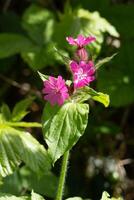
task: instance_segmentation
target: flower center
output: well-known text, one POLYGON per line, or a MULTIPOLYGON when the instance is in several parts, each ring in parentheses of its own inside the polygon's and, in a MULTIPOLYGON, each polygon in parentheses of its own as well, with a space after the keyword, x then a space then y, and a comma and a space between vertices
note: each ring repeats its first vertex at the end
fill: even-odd
POLYGON ((86 78, 87 76, 87 74, 85 73, 83 73, 83 69, 81 67, 77 73, 77 80, 80 81, 86 78))

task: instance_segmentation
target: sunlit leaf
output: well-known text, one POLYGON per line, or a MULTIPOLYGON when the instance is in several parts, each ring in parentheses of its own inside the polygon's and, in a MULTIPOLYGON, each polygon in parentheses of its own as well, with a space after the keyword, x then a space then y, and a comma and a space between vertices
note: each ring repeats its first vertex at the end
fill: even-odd
POLYGON ((82 104, 78 103, 68 102, 61 107, 57 106, 50 106, 52 105, 48 104, 45 106, 42 118, 43 124, 43 131, 46 143, 47 143, 48 147, 48 151, 53 163, 68 150, 72 148, 72 147, 78 140, 83 134, 85 129, 87 125, 88 116, 89 108, 87 104, 82 104))
POLYGON ((26 196, 22 196, 18 197, 10 194, 6 194, 2 193, 0 195, 0 200, 44 200, 44 198, 38 194, 37 194, 32 191, 31 196, 32 197, 28 196, 30 197, 26 196))
POLYGON ((38 71, 38 73, 40 77, 42 80, 43 81, 44 81, 48 80, 49 76, 47 75, 45 75, 38 71))
POLYGON ((112 197, 111 199, 110 196, 105 190, 102 195, 102 196, 101 200, 123 200, 121 197, 117 198, 112 197))
POLYGON ((83 198, 79 197, 75 196, 77 197, 72 197, 65 199, 68 200, 83 200, 81 199, 83 198))
POLYGON ((96 37, 96 41, 87 46, 87 48, 89 51, 90 55, 96 57, 100 51, 102 43, 103 43, 104 39, 104 33, 108 32, 111 35, 115 37, 119 37, 119 35, 115 28, 104 18, 101 17, 99 13, 100 12, 91 12, 85 9, 78 8, 73 10, 71 8, 66 10, 65 11, 64 13, 60 15, 60 21, 56 24, 55 25, 56 27, 54 31, 55 31, 53 36, 54 40, 58 45, 61 49, 65 48, 65 47, 70 50, 69 46, 66 41, 65 38, 67 36, 77 37, 79 34, 83 34, 85 36, 93 35, 96 37))
MULTIPOLYGON (((40 174, 42 173, 50 168, 50 164, 49 160, 48 155, 45 149, 37 140, 32 137, 32 135, 25 131, 13 128, 10 123, 10 122, 5 121, 1 113, 0 115, 0 176, 4 177, 12 173, 18 167, 22 160, 31 170, 32 170, 40 174)), ((18 122, 13 122, 16 123, 18 122)))
POLYGON ((51 35, 53 34, 54 16, 52 12, 40 6, 38 6, 35 4, 31 4, 25 11, 23 15, 22 24, 23 28, 27 31, 31 39, 32 38, 38 45, 42 46, 51 40, 51 35))
POLYGON ((91 98, 92 99, 101 103, 106 107, 108 107, 108 106, 110 102, 109 95, 99 92, 97 92, 93 89, 89 87, 86 86, 86 87, 78 89, 73 95, 72 98, 74 100, 77 102, 84 102, 89 99, 91 98))
POLYGON ((44 200, 44 198, 38 194, 37 194, 32 191, 31 196, 31 200, 44 200))
POLYGON ((7 194, 0 194, 0 200, 30 200, 30 198, 26 197, 23 196, 19 197, 13 195, 7 194))

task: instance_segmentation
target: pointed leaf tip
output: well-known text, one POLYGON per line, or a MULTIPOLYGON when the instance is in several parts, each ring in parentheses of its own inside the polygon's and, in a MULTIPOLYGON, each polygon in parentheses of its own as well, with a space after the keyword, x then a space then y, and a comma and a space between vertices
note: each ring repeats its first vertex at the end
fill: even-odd
POLYGON ((96 63, 95 68, 98 69, 104 64, 109 62, 119 53, 116 53, 112 55, 113 56, 107 57, 105 58, 100 60, 96 63))

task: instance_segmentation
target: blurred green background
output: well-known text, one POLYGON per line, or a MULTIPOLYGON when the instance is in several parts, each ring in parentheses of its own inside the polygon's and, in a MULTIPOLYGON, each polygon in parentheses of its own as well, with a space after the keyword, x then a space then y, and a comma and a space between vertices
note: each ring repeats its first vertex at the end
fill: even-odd
MULTIPOLYGON (((66 35, 75 37, 79 34, 86 36, 92 34, 96 36, 97 41, 88 47, 89 53, 95 61, 113 54, 118 53, 110 63, 106 64, 97 71, 96 80, 92 87, 99 91, 109 94, 111 102, 109 108, 104 108, 103 106, 91 101, 90 106, 89 122, 85 134, 73 149, 71 153, 67 183, 65 193, 65 197, 78 196, 94 200, 99 200, 104 189, 114 196, 123 196, 125 200, 134 200, 134 141, 133 137, 134 131, 134 120, 133 116, 134 110, 134 31, 134 4, 133 0, 72 0, 68 1, 48 0, 25 0, 21 1, 15 0, 1 0, 0 7, 0 105, 4 102, 12 109, 18 101, 32 95, 36 97, 29 110, 31 111, 24 120, 41 122, 41 115, 44 104, 41 92, 42 88, 42 83, 37 73, 37 70, 45 74, 50 74, 56 76, 60 73, 64 78, 69 79, 70 75, 69 71, 62 58, 54 49, 55 46, 64 56, 72 56, 73 49, 69 47, 65 39, 66 35)), ((36 192, 45 196, 49 199, 53 198, 56 190, 59 172, 60 161, 59 160, 53 170, 53 174, 44 175, 40 180, 27 168, 22 164, 18 170, 12 175, 6 177, 0 187, 0 192, 7 192, 15 195, 26 194, 33 188, 36 192)), ((37 130, 32 130, 32 135, 38 139, 40 143, 44 144, 41 131, 37 130)))

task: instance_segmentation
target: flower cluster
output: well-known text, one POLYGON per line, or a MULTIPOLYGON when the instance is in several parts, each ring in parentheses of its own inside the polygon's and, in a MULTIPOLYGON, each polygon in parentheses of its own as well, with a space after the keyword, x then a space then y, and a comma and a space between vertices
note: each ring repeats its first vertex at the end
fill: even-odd
MULTIPOLYGON (((74 91, 78 88, 79 88, 83 87, 91 83, 95 78, 94 73, 95 75, 95 69, 94 64, 92 60, 89 60, 89 58, 87 50, 86 51, 85 46, 95 41, 95 37, 91 36, 87 37, 80 35, 75 39, 71 37, 67 37, 66 39, 70 45, 73 45, 77 47, 75 54, 75 60, 71 60, 69 64, 70 65, 70 69, 72 73, 73 79, 74 91)), ((63 104, 65 100, 69 98, 69 87, 67 87, 65 80, 60 76, 57 78, 50 76, 48 80, 44 81, 44 87, 43 89, 44 99, 50 102, 52 106, 53 105, 56 104, 61 105, 63 104)))

